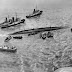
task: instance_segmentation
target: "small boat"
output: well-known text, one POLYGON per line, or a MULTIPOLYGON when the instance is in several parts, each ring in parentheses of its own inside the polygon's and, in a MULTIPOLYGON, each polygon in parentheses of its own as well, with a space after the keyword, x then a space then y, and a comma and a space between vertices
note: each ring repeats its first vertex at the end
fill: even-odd
POLYGON ((17 48, 13 46, 11 47, 10 47, 6 45, 0 47, 0 51, 5 52, 10 52, 15 53, 17 50, 17 48))
POLYGON ((45 32, 40 34, 40 38, 44 39, 49 38, 53 38, 53 33, 49 32, 45 32))
POLYGON ((30 18, 34 17, 39 16, 41 15, 43 11, 37 10, 34 9, 33 13, 27 16, 26 17, 26 18, 30 18))
POLYGON ((7 36, 9 37, 5 37, 7 38, 3 41, 6 42, 7 42, 13 38, 11 36, 7 36))
POLYGON ((24 37, 20 36, 16 36, 12 38, 16 39, 22 39, 24 37))
POLYGON ((53 38, 53 33, 49 32, 47 34, 47 38, 53 38))

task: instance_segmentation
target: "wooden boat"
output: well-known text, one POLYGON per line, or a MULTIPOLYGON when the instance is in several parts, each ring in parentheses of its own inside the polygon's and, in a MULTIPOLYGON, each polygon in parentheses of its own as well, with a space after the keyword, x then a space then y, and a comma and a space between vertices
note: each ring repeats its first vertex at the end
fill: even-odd
POLYGON ((33 13, 29 15, 26 16, 26 18, 30 18, 34 17, 39 16, 41 15, 43 11, 37 10, 34 9, 33 13))
POLYGON ((12 38, 16 39, 22 39, 24 37, 20 36, 16 36, 12 38))
POLYGON ((5 46, 1 46, 0 49, 1 52, 10 52, 15 53, 17 50, 17 48, 12 46, 13 47, 10 47, 6 45, 7 46, 3 45, 5 46))
POLYGON ((7 36, 9 37, 5 37, 7 38, 3 41, 6 42, 7 42, 13 38, 11 36, 7 36))

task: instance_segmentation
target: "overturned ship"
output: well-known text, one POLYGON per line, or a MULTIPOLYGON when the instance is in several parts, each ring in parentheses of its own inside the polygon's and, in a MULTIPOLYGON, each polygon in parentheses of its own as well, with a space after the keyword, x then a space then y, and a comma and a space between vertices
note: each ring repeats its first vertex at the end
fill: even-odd
POLYGON ((48 27, 40 28, 32 29, 24 30, 16 32, 10 34, 8 35, 12 35, 23 34, 28 34, 33 35, 37 34, 41 32, 50 31, 62 29, 68 28, 66 26, 64 27, 60 26, 62 27, 48 27))
POLYGON ((41 15, 43 11, 37 10, 34 9, 33 13, 26 16, 26 18, 30 18, 34 17, 39 16, 41 15))

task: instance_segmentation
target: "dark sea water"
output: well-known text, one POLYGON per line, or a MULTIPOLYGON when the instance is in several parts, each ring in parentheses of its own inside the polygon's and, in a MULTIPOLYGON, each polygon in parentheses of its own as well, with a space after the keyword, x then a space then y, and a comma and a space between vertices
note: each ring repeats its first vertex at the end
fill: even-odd
POLYGON ((4 40, 8 35, 10 33, 17 31, 26 29, 35 28, 50 26, 67 26, 71 27, 72 19, 72 8, 70 7, 66 7, 68 8, 44 8, 40 10, 43 10, 43 14, 39 17, 35 18, 27 19, 24 17, 27 15, 31 13, 32 13, 33 9, 11 9, 1 10, 0 17, 0 22, 1 22, 5 19, 3 18, 9 15, 10 19, 13 16, 15 16, 15 12, 17 12, 18 17, 23 18, 24 18, 26 19, 25 23, 19 26, 15 27, 14 27, 7 29, 1 30, 0 28, 0 43, 1 47, 3 45, 16 46, 17 50, 17 52, 15 53, 0 52, 0 72, 49 72, 48 69, 49 66, 45 66, 46 63, 48 63, 48 58, 50 59, 54 57, 53 52, 52 54, 52 50, 58 51, 59 48, 61 51, 61 48, 64 49, 64 46, 68 46, 71 45, 72 37, 71 38, 72 34, 68 31, 70 31, 69 29, 61 31, 53 32, 55 33, 54 38, 55 39, 51 39, 43 40, 39 38, 39 34, 36 34, 38 35, 28 37, 27 35, 23 35, 22 34, 23 38, 22 40, 16 40, 12 39, 7 43, 4 42, 4 40), (50 56, 44 56, 42 53, 42 51, 46 51, 44 52, 47 53, 49 52, 50 56), (45 48, 49 51, 47 51, 43 48, 45 48), (50 48, 50 51, 47 49, 50 48), (70 35, 66 34, 69 33, 70 35))

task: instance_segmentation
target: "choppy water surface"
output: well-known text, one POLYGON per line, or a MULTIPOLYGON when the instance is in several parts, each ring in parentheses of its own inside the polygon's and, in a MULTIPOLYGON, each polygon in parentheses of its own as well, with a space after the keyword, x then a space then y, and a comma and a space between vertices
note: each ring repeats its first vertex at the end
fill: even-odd
MULTIPOLYGON (((53 67, 54 67, 54 65, 57 66, 59 68, 65 66, 65 65, 67 66, 70 65, 71 63, 69 63, 69 60, 65 61, 68 56, 65 57, 65 55, 64 55, 64 51, 67 51, 68 47, 70 50, 72 50, 71 48, 71 45, 72 45, 72 35, 70 31, 70 29, 66 29, 66 30, 54 31, 54 38, 53 39, 46 39, 46 40, 43 40, 39 38, 39 34, 35 35, 35 36, 30 36, 29 38, 27 35, 22 35, 23 36, 23 39, 22 40, 14 40, 14 39, 12 39, 8 43, 4 43, 4 40, 7 37, 7 34, 11 33, 16 31, 23 30, 23 29, 37 28, 37 27, 46 27, 46 26, 64 26, 66 25, 70 27, 72 22, 72 8, 55 8, 55 9, 51 9, 49 8, 49 9, 42 9, 43 10, 43 14, 39 17, 37 18, 26 19, 25 16, 32 12, 32 9, 31 10, 27 10, 25 9, 25 10, 23 10, 22 9, 20 10, 20 9, 17 9, 17 10, 5 10, 5 11, 1 11, 2 13, 0 15, 1 22, 4 19, 4 17, 6 17, 8 15, 10 16, 11 15, 11 16, 14 16, 15 15, 15 11, 18 13, 18 17, 25 18, 26 20, 25 24, 22 24, 21 26, 18 26, 14 28, 14 27, 7 29, 2 30, 0 29, 0 45, 3 45, 6 44, 10 46, 14 45, 15 46, 17 47, 17 52, 13 54, 14 53, 0 52, 0 72, 53 72, 53 67), (55 57, 56 54, 60 54, 61 51, 61 54, 63 54, 61 57, 61 58, 57 59, 55 57), (64 61, 62 57, 65 57, 65 60, 64 61), (52 63, 52 59, 54 63, 52 63), (63 62, 59 62, 59 60, 63 62)), ((69 54, 70 56, 71 54, 69 54)), ((71 53, 71 52, 70 52, 71 53)), ((67 53, 68 54, 68 53, 67 53)), ((71 59, 71 58, 70 59, 71 59)))

